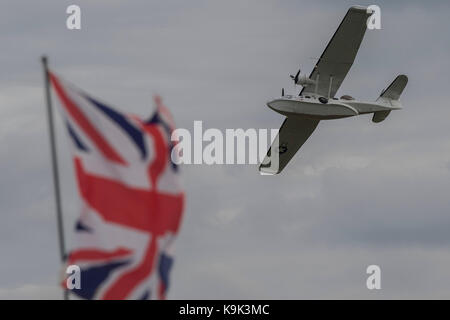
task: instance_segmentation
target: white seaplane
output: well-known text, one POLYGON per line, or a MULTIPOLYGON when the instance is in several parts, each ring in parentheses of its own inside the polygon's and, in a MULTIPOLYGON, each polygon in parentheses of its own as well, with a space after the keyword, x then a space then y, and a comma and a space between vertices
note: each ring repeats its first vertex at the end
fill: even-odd
POLYGON ((408 81, 407 75, 400 75, 384 90, 375 102, 356 100, 348 95, 344 95, 339 98, 335 98, 336 93, 341 85, 354 61, 367 27, 367 21, 373 12, 369 8, 358 6, 352 6, 347 13, 319 59, 309 77, 300 74, 300 70, 291 77, 295 84, 303 87, 299 95, 285 95, 282 88, 282 97, 271 100, 267 103, 268 107, 286 117, 276 138, 259 168, 261 174, 277 174, 281 172, 299 149, 311 135, 321 120, 336 119, 355 116, 363 114, 373 113, 372 122, 382 122, 392 110, 402 109, 399 98, 408 81))

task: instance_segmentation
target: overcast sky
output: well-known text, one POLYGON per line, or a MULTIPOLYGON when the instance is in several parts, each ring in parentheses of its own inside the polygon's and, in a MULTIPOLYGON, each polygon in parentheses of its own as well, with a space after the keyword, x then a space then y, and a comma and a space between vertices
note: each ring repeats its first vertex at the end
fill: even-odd
MULTIPOLYGON (((383 123, 373 124, 370 115, 323 122, 281 175, 271 177, 259 176, 256 165, 222 166, 182 166, 187 205, 177 245, 176 261, 169 297, 178 299, 317 298, 450 298, 450 107, 448 101, 450 36, 448 32, 449 5, 447 1, 404 1, 388 2, 358 1, 360 5, 378 4, 381 8, 381 30, 367 31, 355 62, 337 95, 350 94, 361 99, 375 100, 382 89, 401 73, 409 75, 409 82, 402 96, 403 110, 393 112, 383 123), (366 288, 366 267, 371 264, 380 265, 382 273, 382 289, 370 291, 366 288)), ((65 78, 122 110, 148 116, 152 109, 151 94, 160 93, 181 128, 193 129, 193 120, 203 120, 205 128, 278 128, 284 119, 265 106, 266 101, 279 95, 282 87, 292 93, 293 87, 288 76, 300 67, 308 74, 350 6, 354 1, 247 0, 207 1, 118 1, 112 0, 44 1, 34 2, 14 0, 0 3, 0 34, 2 41, 0 84, 0 298, 61 298, 61 290, 56 286, 60 270, 43 90, 43 77, 39 58, 44 53, 49 54, 50 66, 65 78), (82 9, 82 31, 66 30, 66 6, 77 3, 82 9)), ((66 136, 58 116, 57 129, 65 224, 68 243, 79 205, 66 136)))

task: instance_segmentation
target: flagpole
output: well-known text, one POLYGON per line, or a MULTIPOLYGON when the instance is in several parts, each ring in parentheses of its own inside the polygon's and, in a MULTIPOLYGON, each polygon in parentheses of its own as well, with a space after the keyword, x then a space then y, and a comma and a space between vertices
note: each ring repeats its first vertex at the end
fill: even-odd
MULTIPOLYGON (((46 56, 42 56, 42 63, 44 72, 45 88, 45 92, 47 108, 47 116, 49 133, 51 157, 52 164, 53 184, 55 199, 57 219, 57 223, 59 246, 60 258, 62 263, 64 263, 66 254, 65 249, 64 232, 62 211, 60 190, 60 186, 58 166, 56 147, 55 134, 53 116, 52 104, 50 90, 50 82, 48 68, 48 61, 46 56)), ((68 300, 68 291, 66 288, 64 291, 64 300, 68 300)))

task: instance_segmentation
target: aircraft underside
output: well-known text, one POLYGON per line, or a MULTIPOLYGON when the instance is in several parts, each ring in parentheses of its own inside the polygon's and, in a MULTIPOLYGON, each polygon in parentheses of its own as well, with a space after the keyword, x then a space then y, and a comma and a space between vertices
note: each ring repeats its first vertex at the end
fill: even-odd
POLYGON ((350 117, 362 114, 372 113, 380 111, 388 111, 401 108, 393 105, 389 107, 374 102, 348 101, 342 102, 342 100, 327 99, 321 101, 327 101, 326 104, 312 98, 309 99, 313 101, 304 101, 307 99, 299 98, 279 98, 266 103, 270 108, 275 111, 286 116, 293 116, 291 115, 303 116, 309 118, 322 120, 335 119, 350 117))

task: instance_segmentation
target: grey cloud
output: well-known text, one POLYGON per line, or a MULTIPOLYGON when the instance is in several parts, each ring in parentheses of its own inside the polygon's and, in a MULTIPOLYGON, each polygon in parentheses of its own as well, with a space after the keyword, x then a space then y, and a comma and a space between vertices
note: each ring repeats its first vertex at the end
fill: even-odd
MULTIPOLYGON (((407 4, 380 2, 383 30, 367 32, 356 61, 339 94, 349 93, 361 98, 375 99, 383 88, 399 73, 407 73, 410 81, 402 99, 405 109, 393 113, 382 124, 372 124, 368 116, 336 121, 324 121, 281 176, 264 178, 258 175, 256 166, 183 166, 187 198, 187 208, 177 247, 177 259, 170 298, 448 298, 450 285, 448 279, 450 229, 448 192, 450 149, 448 123, 450 112, 447 101, 449 36, 436 30, 446 30, 448 10, 445 2, 424 3, 415 1, 407 4), (370 264, 380 264, 383 274, 383 289, 375 294, 365 288, 365 268, 370 264)), ((61 298, 57 285, 59 270, 43 96, 40 54, 49 53, 51 66, 66 78, 123 110, 146 116, 152 111, 151 93, 160 92, 175 115, 178 125, 190 129, 194 120, 204 120, 204 128, 278 128, 283 118, 265 107, 265 101, 279 94, 281 87, 293 91, 288 75, 300 66, 308 74, 325 46, 351 2, 245 1, 134 1, 125 5, 120 1, 81 1, 83 24, 80 33, 65 30, 65 8, 71 1, 40 1, 39 6, 19 1, 5 1, 0 11, 2 40, 0 108, 0 211, 3 221, 0 227, 0 251, 3 257, 0 269, 0 298, 61 298)), ((68 241, 77 210, 76 191, 65 133, 58 121, 58 143, 68 241)))

